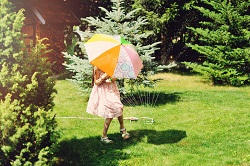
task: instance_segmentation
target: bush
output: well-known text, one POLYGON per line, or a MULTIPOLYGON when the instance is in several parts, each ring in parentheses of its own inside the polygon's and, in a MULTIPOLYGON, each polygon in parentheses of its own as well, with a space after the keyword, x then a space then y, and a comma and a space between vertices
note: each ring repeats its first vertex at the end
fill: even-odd
POLYGON ((194 50, 205 56, 205 60, 203 64, 185 63, 188 67, 193 68, 193 71, 200 73, 204 76, 209 79, 215 84, 225 84, 229 85, 238 86, 246 85, 250 83, 250 55, 249 38, 250 34, 249 29, 249 15, 247 15, 247 11, 249 7, 249 3, 244 1, 235 1, 231 2, 226 0, 222 0, 218 1, 212 0, 214 1, 204 1, 205 3, 211 9, 196 6, 195 8, 199 10, 207 19, 206 21, 200 22, 201 27, 197 28, 189 28, 196 36, 199 40, 192 43, 186 44, 194 50))
POLYGON ((36 44, 31 51, 26 51, 23 40, 23 36, 21 32, 24 18, 23 11, 13 12, 12 4, 6 0, 0 0, 0 56, 0 112, 0 165, 8 166, 9 165, 51 165, 53 162, 53 153, 56 140, 58 136, 58 132, 55 130, 56 126, 55 116, 52 111, 53 105, 53 94, 56 92, 54 88, 55 82, 51 77, 52 75, 49 65, 42 56, 47 50, 46 45, 42 44, 43 40, 38 40, 36 44))

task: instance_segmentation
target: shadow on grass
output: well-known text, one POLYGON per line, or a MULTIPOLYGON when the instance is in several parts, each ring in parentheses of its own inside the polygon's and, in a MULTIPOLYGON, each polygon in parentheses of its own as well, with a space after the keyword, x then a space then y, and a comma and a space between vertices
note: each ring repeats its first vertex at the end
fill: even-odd
POLYGON ((141 105, 145 105, 156 106, 163 105, 167 103, 172 103, 177 102, 181 99, 180 98, 181 93, 177 92, 171 93, 161 92, 151 91, 153 92, 147 91, 136 91, 138 92, 131 93, 124 96, 121 96, 121 100, 124 105, 128 106, 141 105))
POLYGON ((200 74, 193 72, 189 71, 191 70, 187 70, 183 69, 185 70, 174 70, 169 73, 171 73, 180 75, 185 76, 196 76, 200 74))
POLYGON ((132 155, 121 150, 134 145, 140 142, 143 142, 156 145, 177 143, 178 142, 187 136, 185 131, 177 130, 167 130, 163 131, 147 130, 134 130, 130 131, 131 136, 130 140, 122 141, 120 134, 110 134, 109 138, 115 141, 113 144, 106 144, 108 145, 103 144, 99 141, 100 137, 92 137, 79 139, 75 138, 68 140, 61 141, 58 146, 58 155, 59 161, 57 165, 64 166, 68 166, 101 165, 118 165, 119 161, 122 160, 129 159, 132 155))

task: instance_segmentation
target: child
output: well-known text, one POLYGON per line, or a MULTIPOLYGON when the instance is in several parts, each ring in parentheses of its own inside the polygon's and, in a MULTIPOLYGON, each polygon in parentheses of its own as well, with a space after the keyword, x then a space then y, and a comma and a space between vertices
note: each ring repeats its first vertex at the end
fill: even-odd
POLYGON ((114 142, 107 137, 107 132, 110 124, 113 118, 118 117, 118 118, 120 125, 120 133, 122 134, 122 138, 127 140, 130 136, 128 132, 126 130, 124 126, 123 119, 123 105, 120 100, 120 94, 114 78, 110 78, 107 74, 103 72, 96 67, 94 67, 93 72, 92 82, 93 86, 92 92, 91 92, 87 108, 87 112, 91 114, 99 116, 105 118, 103 133, 101 138, 101 142, 106 143, 112 143, 114 142))

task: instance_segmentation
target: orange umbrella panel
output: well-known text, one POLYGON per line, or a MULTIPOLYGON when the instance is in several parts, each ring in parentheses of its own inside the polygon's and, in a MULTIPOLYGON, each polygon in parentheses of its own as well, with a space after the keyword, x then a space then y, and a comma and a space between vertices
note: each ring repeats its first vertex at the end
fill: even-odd
POLYGON ((113 76, 115 69, 117 65, 118 60, 120 51, 120 45, 116 46, 103 53, 95 59, 90 62, 93 65, 97 67, 101 70, 108 74, 109 76, 113 76))

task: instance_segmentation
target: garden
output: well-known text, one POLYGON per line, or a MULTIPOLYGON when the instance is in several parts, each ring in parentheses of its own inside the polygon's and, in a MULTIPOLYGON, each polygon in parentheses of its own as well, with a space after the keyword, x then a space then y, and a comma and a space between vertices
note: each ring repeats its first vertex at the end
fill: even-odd
MULTIPOLYGON (((53 44, 54 38, 44 38, 41 31, 34 31, 35 36, 30 37, 23 28, 30 24, 27 20, 29 15, 41 21, 33 26, 34 30, 50 29, 45 26, 56 27, 54 23, 42 11, 39 0, 0 0, 0 145, 0 165, 6 166, 61 165, 66 166, 101 165, 193 165, 239 165, 246 166, 250 164, 250 148, 249 144, 250 86, 249 8, 250 2, 243 0, 207 0, 201 1, 191 0, 179 1, 147 0, 129 0, 81 1, 58 0, 54 2, 67 8, 75 18, 79 17, 81 24, 72 25, 74 21, 65 21, 65 25, 57 23, 57 27, 64 26, 64 38, 59 40, 64 45, 61 53, 58 44, 53 44), (92 115, 86 112, 92 93, 97 86, 96 79, 93 74, 93 66, 97 66, 103 70, 111 66, 112 62, 108 60, 102 59, 96 62, 91 60, 90 52, 95 54, 99 48, 104 49, 103 44, 89 49, 94 40, 101 40, 100 34, 108 41, 117 42, 112 38, 121 40, 119 44, 120 49, 133 51, 133 56, 138 56, 137 62, 132 63, 135 73, 131 75, 120 75, 115 69, 111 82, 116 78, 117 90, 119 90, 119 99, 123 106, 123 120, 130 137, 126 140, 120 132, 121 123, 115 116, 108 129, 107 138, 111 139, 112 143, 102 141, 107 118, 92 115), (73 10, 77 6, 82 9, 79 4, 88 8, 88 15, 84 16, 73 10), (102 63, 107 66, 102 68, 98 63, 102 63)), ((104 56, 114 56, 112 51, 104 56)), ((116 51, 119 57, 123 54, 116 51)), ((105 71, 108 75, 110 70, 105 71)))

